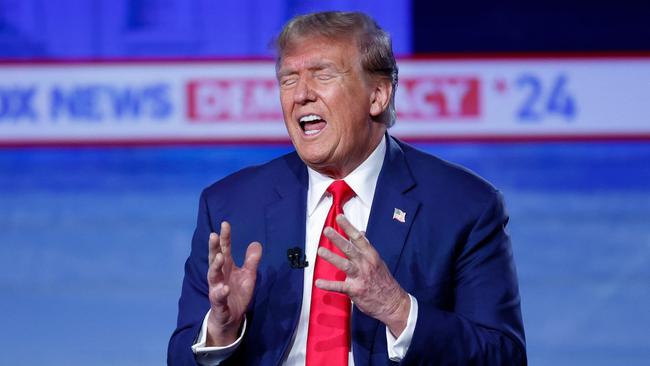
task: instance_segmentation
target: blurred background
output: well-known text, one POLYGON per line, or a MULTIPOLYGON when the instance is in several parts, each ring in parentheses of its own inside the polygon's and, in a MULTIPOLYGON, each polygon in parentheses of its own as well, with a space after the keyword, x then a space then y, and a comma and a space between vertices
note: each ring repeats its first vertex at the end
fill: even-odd
POLYGON ((263 107, 249 101, 249 93, 273 93, 273 60, 269 43, 292 15, 321 10, 360 10, 369 13, 392 35, 402 74, 396 134, 429 152, 472 169, 503 190, 511 218, 509 226, 519 275, 530 365, 647 365, 650 357, 650 120, 647 111, 650 101, 650 4, 646 1, 552 1, 534 5, 521 3, 342 0, 324 2, 301 0, 241 0, 232 2, 204 0, 0 0, 0 320, 0 365, 159 365, 165 362, 167 342, 175 324, 184 260, 188 256, 200 189, 245 166, 261 163, 291 150, 275 101, 263 107), (243 103, 243 111, 220 107, 219 98, 226 95, 230 104, 243 103), (458 109, 450 107, 459 84, 462 88, 458 109), (97 102, 97 95, 111 95, 111 101, 97 102))

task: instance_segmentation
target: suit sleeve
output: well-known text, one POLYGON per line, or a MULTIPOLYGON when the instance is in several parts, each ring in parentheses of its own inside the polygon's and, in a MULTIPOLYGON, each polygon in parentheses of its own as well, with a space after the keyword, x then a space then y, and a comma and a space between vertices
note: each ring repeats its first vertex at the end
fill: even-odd
POLYGON ((519 292, 510 241, 505 229, 508 219, 503 206, 502 197, 498 192, 494 192, 493 196, 471 228, 464 243, 459 243, 454 270, 454 303, 452 311, 444 311, 428 303, 419 302, 417 322, 409 349, 402 361, 404 365, 527 365, 523 325, 521 317, 519 292))
POLYGON ((208 287, 206 275, 207 271, 208 242, 209 234, 213 231, 207 207, 205 190, 201 196, 199 206, 197 224, 193 237, 191 253, 186 262, 178 313, 177 326, 171 337, 168 347, 167 364, 172 365, 197 365, 194 354, 191 347, 195 342, 200 330, 204 316, 210 308, 208 296, 208 287))

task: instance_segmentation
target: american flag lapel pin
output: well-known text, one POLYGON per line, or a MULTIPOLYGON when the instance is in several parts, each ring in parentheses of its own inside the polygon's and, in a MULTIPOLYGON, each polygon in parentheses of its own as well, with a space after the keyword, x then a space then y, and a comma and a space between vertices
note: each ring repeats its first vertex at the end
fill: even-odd
POLYGON ((393 214, 393 219, 398 221, 402 223, 405 223, 406 217, 406 212, 405 212, 398 208, 395 208, 393 214))

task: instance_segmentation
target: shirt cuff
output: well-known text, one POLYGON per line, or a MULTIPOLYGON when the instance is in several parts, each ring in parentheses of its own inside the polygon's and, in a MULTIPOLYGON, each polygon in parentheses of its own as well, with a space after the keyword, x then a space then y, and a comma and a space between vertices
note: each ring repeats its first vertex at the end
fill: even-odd
POLYGON ((406 327, 396 339, 386 326, 386 335, 388 354, 390 360, 396 362, 400 362, 406 354, 411 343, 417 319, 418 311, 418 307, 417 300, 409 294, 410 301, 410 308, 408 317, 406 327))
POLYGON ((242 340, 246 329, 246 316, 244 319, 241 333, 237 340, 231 344, 226 346, 216 346, 206 347, 207 337, 207 324, 211 309, 209 310, 204 318, 199 334, 196 341, 191 347, 198 364, 204 366, 212 366, 217 365, 226 359, 235 352, 242 340))

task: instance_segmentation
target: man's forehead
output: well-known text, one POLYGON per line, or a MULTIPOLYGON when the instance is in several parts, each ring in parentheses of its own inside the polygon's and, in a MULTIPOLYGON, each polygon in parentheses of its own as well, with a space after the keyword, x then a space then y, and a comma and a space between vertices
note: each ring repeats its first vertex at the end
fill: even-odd
POLYGON ((280 70, 294 69, 298 68, 303 69, 339 68, 349 64, 351 59, 355 55, 356 44, 351 40, 334 38, 334 39, 319 37, 301 37, 287 46, 281 56, 279 66, 280 70))

